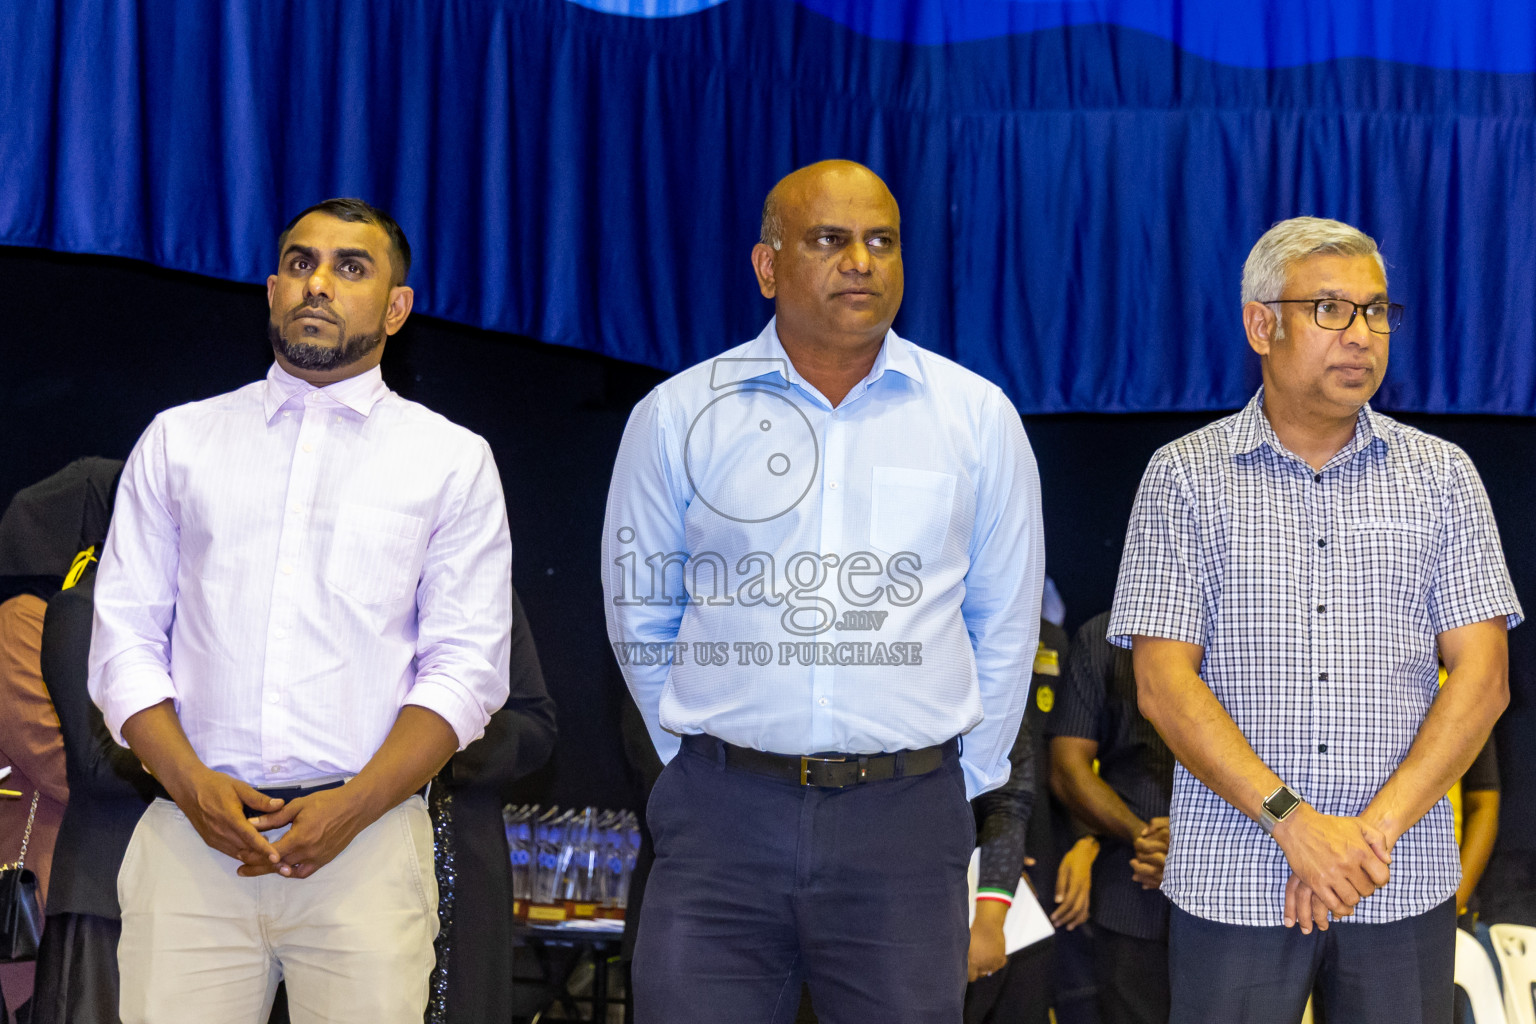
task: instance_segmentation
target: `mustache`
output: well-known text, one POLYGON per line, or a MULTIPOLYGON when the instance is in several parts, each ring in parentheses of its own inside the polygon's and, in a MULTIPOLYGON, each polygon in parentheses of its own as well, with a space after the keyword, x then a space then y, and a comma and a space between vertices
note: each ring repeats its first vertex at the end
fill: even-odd
POLYGON ((332 311, 329 300, 319 296, 315 296, 306 299, 291 309, 284 317, 284 323, 289 324, 302 316, 313 316, 333 324, 340 323, 340 318, 332 311))

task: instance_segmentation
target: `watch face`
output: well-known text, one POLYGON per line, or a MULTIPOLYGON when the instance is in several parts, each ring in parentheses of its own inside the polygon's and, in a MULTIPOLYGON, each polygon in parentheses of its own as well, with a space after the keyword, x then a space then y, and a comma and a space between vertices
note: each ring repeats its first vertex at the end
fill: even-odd
POLYGON ((1290 789, 1282 788, 1267 799, 1264 803, 1265 810, 1277 820, 1283 819, 1300 804, 1300 799, 1290 789))

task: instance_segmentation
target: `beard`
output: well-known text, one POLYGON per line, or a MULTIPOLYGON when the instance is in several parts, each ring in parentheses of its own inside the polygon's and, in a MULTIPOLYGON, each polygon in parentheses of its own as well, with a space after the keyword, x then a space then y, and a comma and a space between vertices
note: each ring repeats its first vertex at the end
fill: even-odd
MULTIPOLYGON (((299 369, 314 371, 328 371, 345 367, 359 361, 384 342, 386 333, 382 325, 376 332, 347 334, 345 321, 338 321, 338 330, 342 336, 341 343, 335 346, 316 345, 289 337, 278 324, 269 319, 268 336, 272 349, 291 365, 299 369)), ((291 322, 293 316, 302 306, 290 313, 285 319, 291 322)))

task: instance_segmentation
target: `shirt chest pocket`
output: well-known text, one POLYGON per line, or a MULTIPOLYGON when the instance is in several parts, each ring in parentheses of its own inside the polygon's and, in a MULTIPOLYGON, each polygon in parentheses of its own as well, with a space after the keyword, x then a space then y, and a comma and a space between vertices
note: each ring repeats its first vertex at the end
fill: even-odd
POLYGON ((334 589, 365 605, 391 604, 402 600, 414 590, 420 571, 418 549, 425 525, 421 518, 391 511, 354 504, 344 504, 339 508, 324 576, 326 583, 334 589))
POLYGON ((1344 543, 1349 572, 1375 592, 1388 594, 1397 599, 1419 605, 1427 594, 1439 548, 1439 530, 1432 521, 1406 517, 1375 517, 1363 516, 1346 521, 1344 543))
POLYGON ((876 466, 873 470, 871 498, 870 541, 874 548, 892 554, 909 550, 930 561, 940 555, 947 538, 957 479, 953 474, 925 470, 876 466))

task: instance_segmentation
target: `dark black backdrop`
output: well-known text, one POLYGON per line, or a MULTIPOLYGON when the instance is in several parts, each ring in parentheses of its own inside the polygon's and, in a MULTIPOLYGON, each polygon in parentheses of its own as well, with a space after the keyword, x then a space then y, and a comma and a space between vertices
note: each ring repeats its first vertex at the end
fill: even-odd
MULTIPOLYGON (((634 799, 619 740, 619 684, 607 651, 601 600, 598 549, 609 470, 629 409, 663 374, 580 351, 415 316, 386 349, 383 371, 390 386, 486 437, 503 474, 514 540, 514 572, 560 713, 560 735, 552 764, 525 785, 526 798, 569 805, 625 805, 634 799)), ((265 299, 261 289, 176 273, 129 261, 0 247, 5 308, 0 321, 0 500, 82 455, 123 457, 157 410, 236 388, 264 374, 271 358, 264 336, 265 299)), ((1109 605, 1129 508, 1142 470, 1154 448, 1214 418, 1216 413, 1029 417, 1025 423, 1041 466, 1049 570, 1067 603, 1069 630, 1109 605)), ((1536 580, 1536 472, 1536 418, 1407 416, 1401 418, 1463 445, 1481 469, 1499 522, 1516 585, 1528 607, 1536 580)), ((1511 635, 1516 695, 1498 730, 1505 783, 1504 844, 1536 850, 1536 765, 1529 763, 1536 717, 1536 633, 1528 626, 1511 635)), ((1234 344, 1243 344, 1234 312, 1234 344)), ((754 301, 744 280, 742 301, 754 301)))

